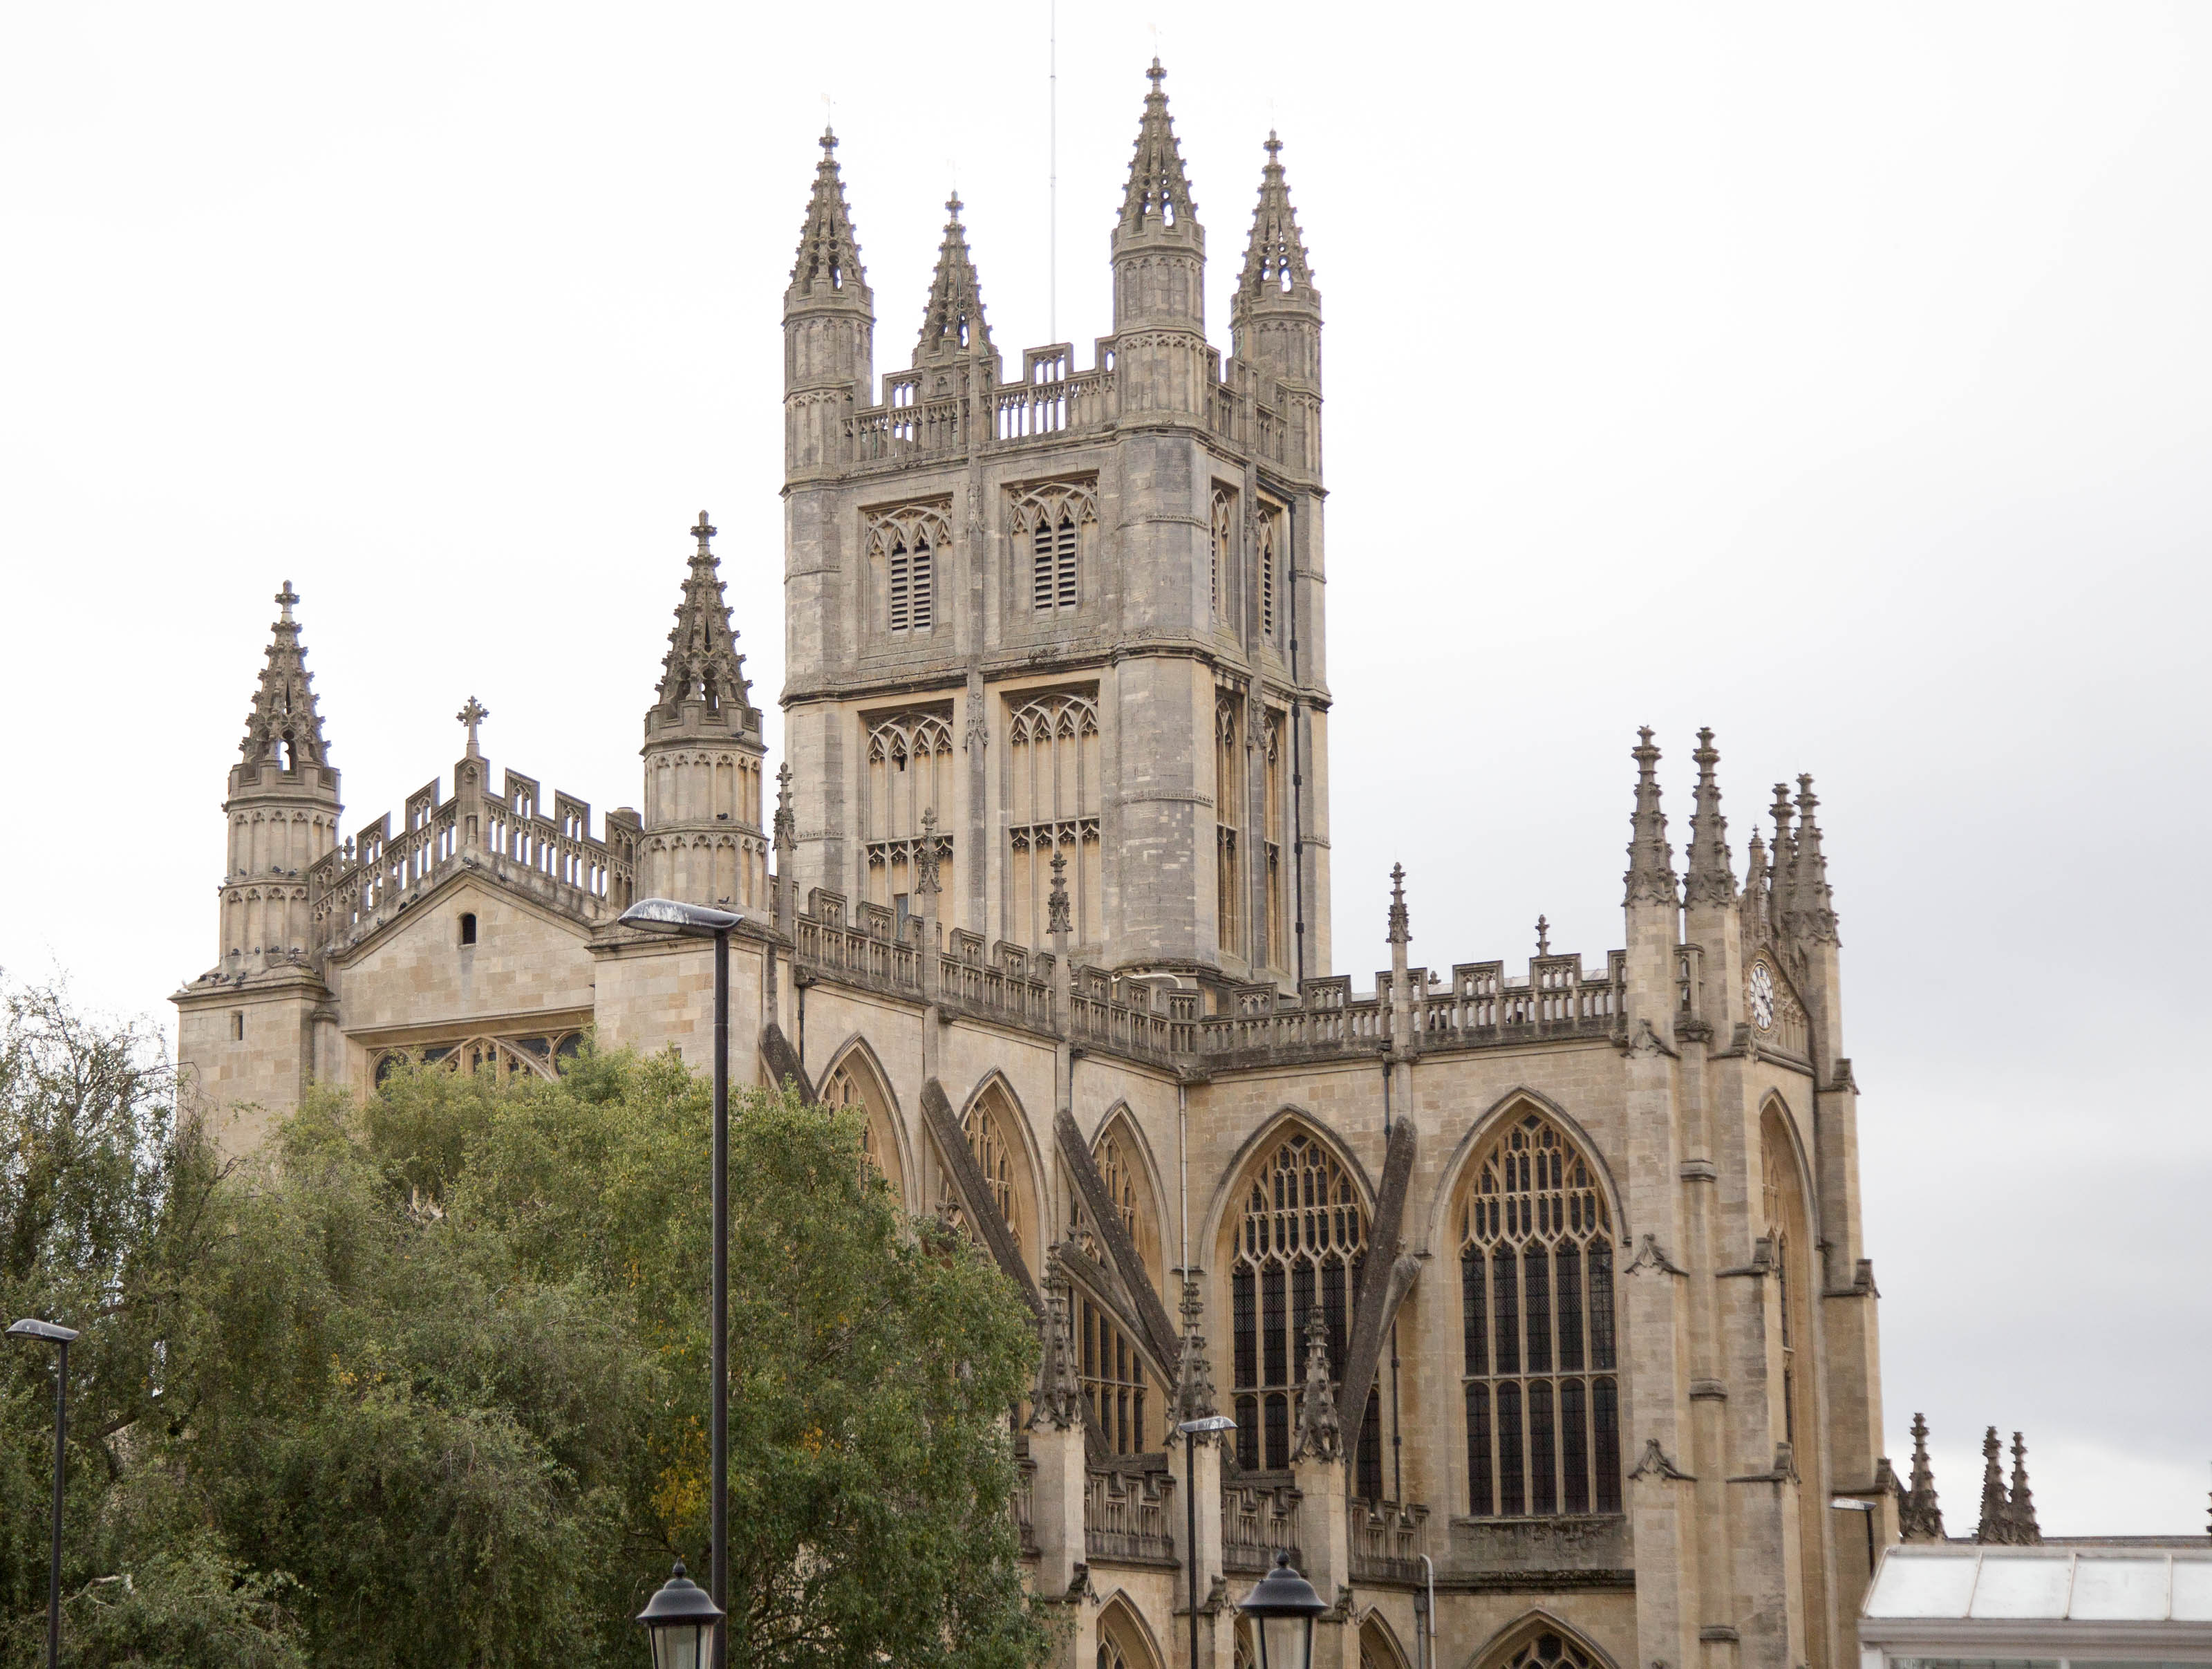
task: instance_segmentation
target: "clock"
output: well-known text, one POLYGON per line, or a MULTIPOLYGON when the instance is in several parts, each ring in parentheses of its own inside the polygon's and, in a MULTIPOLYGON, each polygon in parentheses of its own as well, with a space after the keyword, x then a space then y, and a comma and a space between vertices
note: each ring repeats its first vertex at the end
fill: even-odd
POLYGON ((1754 962, 1747 978, 1747 995, 1751 1017, 1758 1030, 1766 1032, 1773 1028, 1775 1018, 1775 986, 1772 972, 1764 959, 1754 962))

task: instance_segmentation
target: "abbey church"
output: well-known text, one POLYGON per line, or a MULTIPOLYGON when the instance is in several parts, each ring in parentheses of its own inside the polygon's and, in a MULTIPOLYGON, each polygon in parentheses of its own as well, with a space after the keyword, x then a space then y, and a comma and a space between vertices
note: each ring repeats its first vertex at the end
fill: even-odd
POLYGON ((1188 1669, 1192 1575, 1205 1669, 1249 1661, 1234 1604, 1283 1547, 1327 1600, 1316 1663, 1352 1669, 1850 1669, 1871 1547, 1897 1540, 1897 1491, 1883 1448, 1875 1288, 1862 1240, 1854 1081, 1842 1031, 1838 935, 1811 778, 1774 789, 1771 832, 1732 850, 1711 733, 1696 737, 1697 788, 1678 864, 1646 730, 1631 750, 1622 947, 1425 966, 1412 960, 1419 892, 1396 876, 1387 921, 1332 924, 1321 305, 1276 140, 1269 136, 1223 350, 1207 337, 1206 241, 1155 63, 1111 247, 1113 318, 1082 365, 1072 343, 1001 352, 953 200, 910 362, 878 373, 875 303, 827 134, 785 299, 785 758, 771 765, 703 514, 669 571, 676 624, 644 713, 639 807, 604 813, 485 754, 483 706, 468 698, 462 756, 387 813, 348 824, 289 581, 228 789, 218 963, 176 995, 187 1090, 227 1148, 250 1148, 314 1081, 365 1089, 397 1058, 550 1076, 585 1038, 708 1061, 711 948, 618 924, 632 901, 658 895, 734 909, 732 1070, 864 1110, 870 1157, 910 1210, 957 1220, 1032 1306, 1046 1349, 1021 1431, 1017 1514, 1033 1588, 1066 1604, 1076 1669, 1188 1669), (1234 1430, 1185 1441, 1176 1422, 1218 1412, 1234 1430))

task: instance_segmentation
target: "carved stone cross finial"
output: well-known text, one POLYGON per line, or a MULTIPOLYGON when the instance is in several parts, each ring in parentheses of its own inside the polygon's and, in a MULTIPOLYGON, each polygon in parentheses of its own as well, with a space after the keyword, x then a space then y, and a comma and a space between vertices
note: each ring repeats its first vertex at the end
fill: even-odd
POLYGON ((963 204, 956 189, 949 196, 945 206, 951 218, 957 222, 963 204))
POLYGON ((1159 58, 1156 56, 1146 73, 1149 79, 1152 83, 1154 92, 1158 93, 1166 73, 1159 58))
POLYGON ((1537 936, 1537 953, 1539 956, 1549 955, 1547 918, 1540 913, 1535 926, 1537 936))
POLYGON ((289 623, 292 620, 292 606, 301 600, 287 579, 283 583, 282 590, 272 599, 278 602, 282 612, 281 618, 283 622, 289 623))
POLYGON ((1394 864, 1391 873, 1392 890, 1388 920, 1387 943, 1398 944, 1410 942, 1409 916, 1403 889, 1405 873, 1401 864, 1394 864))
POLYGON ((709 542, 718 531, 709 521, 708 512, 702 509, 696 525, 690 530, 698 543, 698 552, 702 557, 711 555, 709 542))
POLYGON ((467 753, 473 757, 478 753, 478 726, 491 715, 472 694, 455 717, 467 728, 467 753))
POLYGON ((839 143, 832 129, 826 122, 824 131, 818 143, 825 154, 825 160, 829 160, 839 143))
POLYGON ((1271 130, 1268 138, 1265 143, 1264 147, 1269 155, 1270 167, 1275 165, 1280 150, 1283 147, 1275 131, 1271 130))

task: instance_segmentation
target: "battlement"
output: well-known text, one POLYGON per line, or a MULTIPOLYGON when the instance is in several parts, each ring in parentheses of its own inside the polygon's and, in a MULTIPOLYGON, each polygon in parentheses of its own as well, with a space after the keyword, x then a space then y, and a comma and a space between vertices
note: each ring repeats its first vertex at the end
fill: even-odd
POLYGON ((508 768, 501 794, 475 789, 470 774, 478 768, 489 783, 489 762, 476 758, 461 763, 453 796, 441 801, 436 777, 406 798, 401 829, 394 831, 387 813, 319 860, 308 871, 308 904, 316 953, 340 950, 370 934, 459 869, 478 868, 581 922, 611 921, 632 899, 640 824, 635 813, 619 810, 606 817, 604 839, 592 837, 590 804, 556 789, 550 818, 541 814, 542 790, 538 781, 508 768))
MULTIPOLYGON (((842 421, 842 454, 832 462, 849 467, 1017 448, 1034 442, 1112 429, 1122 416, 1121 381, 1115 368, 1115 338, 1097 338, 1092 369, 1076 372, 1072 343, 1025 350, 1019 379, 996 382, 995 359, 975 361, 975 367, 991 366, 991 382, 974 400, 963 386, 932 395, 925 390, 933 374, 920 369, 884 374, 881 404, 856 410, 842 421)), ((1200 411, 1190 415, 1227 445, 1285 468, 1311 469, 1312 461, 1293 453, 1291 423, 1255 387, 1261 379, 1232 360, 1224 381, 1221 352, 1209 345, 1205 350, 1206 384, 1200 411)), ((1157 423, 1162 413, 1148 408, 1147 418, 1157 423)))

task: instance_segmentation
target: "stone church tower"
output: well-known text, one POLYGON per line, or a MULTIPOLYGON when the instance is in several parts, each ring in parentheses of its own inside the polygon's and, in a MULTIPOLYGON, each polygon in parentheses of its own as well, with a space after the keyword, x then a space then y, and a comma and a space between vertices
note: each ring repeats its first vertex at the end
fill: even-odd
POLYGON ((1539 922, 1533 954, 1416 963, 1415 898, 1396 873, 1370 987, 1333 970, 1328 873, 1320 299, 1271 136, 1222 356, 1202 314, 1206 239, 1155 64, 1109 247, 1115 316, 1083 369, 1065 342, 1001 358, 955 198, 908 365, 877 378, 874 301, 827 135, 785 304, 787 750, 773 814, 764 801, 765 749, 704 515, 690 530, 662 673, 644 703, 641 807, 606 813, 487 758, 473 696, 460 758, 348 838, 287 584, 228 795, 217 963, 177 993, 186 1099, 239 1151, 319 1083, 364 1093, 403 1057, 461 1072, 553 1076, 586 1039, 708 1060, 711 953, 618 923, 647 893, 726 904, 744 917, 732 947, 733 1063, 864 1120, 867 1159, 905 1209, 959 1222, 1031 1311, 1043 1349, 1012 1506, 1028 1580, 1069 1622, 1066 1669, 1237 1669, 1252 1660, 1233 1601, 1287 1548, 1332 1606, 1316 1632, 1321 1669, 1850 1669, 1870 1546, 1897 1539, 1900 1492, 1883 1453, 1876 1289, 1864 1241, 1837 917, 1812 779, 1784 786, 1737 868, 1711 731, 1698 732, 1688 838, 1678 868, 1649 729, 1627 752, 1629 830, 1619 948, 1559 951, 1539 922), (1218 1410, 1235 1428, 1185 1446, 1177 1422, 1218 1410), (1186 1593, 1200 1594, 1196 1666, 1186 1593))
POLYGON ((910 365, 874 381, 872 301, 828 136, 786 302, 787 744, 796 781, 797 881, 904 919, 916 914, 916 844, 932 838, 943 866, 940 915, 946 929, 1024 944, 1043 943, 1053 858, 1064 859, 1075 952, 1117 972, 1284 985, 1326 972, 1329 958, 1318 302, 1273 141, 1232 324, 1237 350, 1226 365, 1205 337, 1205 241, 1155 65, 1111 247, 1115 325, 1079 370, 1072 343, 1028 350, 1007 380, 954 198, 910 365))

